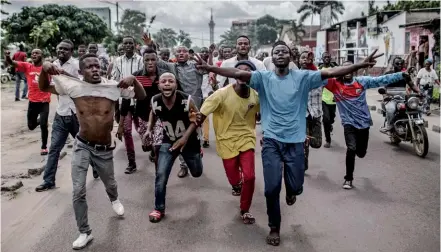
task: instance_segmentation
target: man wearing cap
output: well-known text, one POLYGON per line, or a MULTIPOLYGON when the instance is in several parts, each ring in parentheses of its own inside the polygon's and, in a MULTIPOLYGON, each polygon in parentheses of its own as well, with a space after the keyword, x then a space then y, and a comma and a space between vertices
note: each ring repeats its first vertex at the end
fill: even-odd
MULTIPOLYGON (((256 116, 260 109, 258 96, 257 92, 249 87, 247 82, 236 79, 235 83, 226 86, 218 90, 205 100, 202 106, 201 111, 198 115, 198 123, 199 125, 213 112, 213 125, 215 130, 217 154, 222 158, 225 170, 228 180, 232 187, 232 194, 235 196, 241 196, 240 201, 240 216, 245 224, 254 224, 255 218, 249 213, 255 186, 255 154, 256 136, 255 132, 256 122, 256 116)), ((235 68, 245 71, 256 71, 256 66, 250 61, 244 60, 236 63, 235 68)))

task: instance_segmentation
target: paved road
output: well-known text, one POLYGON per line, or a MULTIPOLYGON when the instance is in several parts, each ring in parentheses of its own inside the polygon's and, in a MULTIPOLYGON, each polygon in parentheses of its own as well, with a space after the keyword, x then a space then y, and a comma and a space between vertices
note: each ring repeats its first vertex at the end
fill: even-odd
MULTIPOLYGON (((168 187, 166 219, 156 225, 148 222, 148 214, 153 208, 154 193, 153 189, 154 167, 147 160, 147 155, 138 151, 137 156, 139 172, 132 175, 124 175, 124 168, 126 164, 124 147, 117 148, 115 152, 116 175, 119 187, 120 198, 126 209, 125 218, 121 219, 116 217, 107 198, 101 181, 93 181, 89 178, 87 197, 89 205, 89 219, 95 239, 85 251, 107 252, 112 251, 265 251, 302 251, 307 252, 322 251, 361 252, 386 251, 431 252, 440 250, 439 228, 440 176, 439 135, 430 131, 430 151, 426 159, 421 159, 414 155, 410 144, 403 144, 399 148, 389 145, 386 137, 378 132, 381 117, 373 112, 374 122, 366 158, 356 160, 355 187, 351 192, 341 189, 345 167, 345 148, 341 126, 336 123, 333 149, 311 150, 310 168, 305 179, 305 192, 291 208, 282 203, 282 243, 278 249, 267 246, 264 239, 268 231, 263 185, 260 150, 260 145, 256 153, 256 189, 251 211, 257 218, 256 225, 244 226, 238 218, 239 198, 232 196, 220 160, 216 155, 214 145, 204 152, 204 175, 197 179, 189 178, 177 179, 178 165, 174 167, 168 187)), ((71 244, 78 235, 73 215, 68 170, 63 168, 59 175, 64 184, 57 183, 61 188, 54 191, 41 193, 38 197, 43 197, 28 218, 21 220, 27 223, 2 240, 2 247, 4 252, 15 251, 71 251, 71 244)))

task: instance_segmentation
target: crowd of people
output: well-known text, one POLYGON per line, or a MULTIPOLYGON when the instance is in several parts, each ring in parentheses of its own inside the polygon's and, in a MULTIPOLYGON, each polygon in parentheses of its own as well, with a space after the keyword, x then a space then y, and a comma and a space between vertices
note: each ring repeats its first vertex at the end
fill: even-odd
POLYGON ((408 74, 398 69, 402 61, 396 59, 397 70, 379 77, 354 77, 356 70, 375 66, 377 57, 376 50, 361 63, 345 62, 339 67, 331 61, 331 55, 326 52, 322 54, 323 63, 316 67, 313 61, 314 55, 310 52, 299 52, 297 48, 280 41, 275 43, 269 55, 260 60, 250 56, 251 40, 246 36, 239 36, 234 45, 202 47, 199 54, 184 46, 177 46, 172 60, 170 49, 159 48, 146 33, 143 38, 144 45, 138 52, 134 37, 125 36, 118 47, 118 57, 110 63, 98 55, 97 43, 78 46, 78 59, 73 58, 75 45, 69 40, 60 41, 56 49, 58 59, 53 62, 44 62, 41 50, 36 48, 31 53, 32 63, 27 63, 22 54, 12 57, 6 52, 6 61, 17 69, 27 79, 29 104, 27 117, 29 129, 41 128, 42 139, 41 154, 48 156, 42 183, 35 189, 39 192, 55 188, 55 180, 60 152, 70 134, 74 139, 72 162, 73 206, 80 236, 73 242, 73 249, 83 249, 93 238, 89 224, 86 197, 86 175, 90 164, 95 178, 101 177, 113 210, 120 216, 124 214, 124 208, 118 197, 118 189, 114 174, 113 153, 116 143, 111 139, 114 120, 118 123, 116 137, 124 142, 127 155, 126 175, 136 173, 137 167, 134 143, 132 132, 134 128, 141 138, 142 151, 149 152, 156 171, 154 208, 149 215, 150 222, 160 222, 165 215, 167 183, 176 157, 180 163, 179 177, 199 177, 203 174, 202 148, 210 148, 208 116, 212 115, 217 153, 221 159, 234 196, 240 196, 239 213, 244 225, 256 222, 250 211, 255 187, 256 124, 261 123, 262 135, 262 160, 269 231, 266 241, 269 245, 279 246, 281 221, 280 194, 284 177, 287 205, 293 205, 303 190, 304 175, 308 167, 309 148, 320 148, 322 144, 322 126, 325 136, 324 148, 332 148, 332 134, 337 108, 343 125, 346 145, 346 171, 342 188, 351 190, 354 177, 355 157, 363 158, 367 152, 371 119, 366 99, 366 89, 390 85, 408 85, 417 93, 419 88, 413 85, 408 74), (52 93, 58 96, 58 103, 52 129, 49 151, 47 149, 49 105, 52 93))

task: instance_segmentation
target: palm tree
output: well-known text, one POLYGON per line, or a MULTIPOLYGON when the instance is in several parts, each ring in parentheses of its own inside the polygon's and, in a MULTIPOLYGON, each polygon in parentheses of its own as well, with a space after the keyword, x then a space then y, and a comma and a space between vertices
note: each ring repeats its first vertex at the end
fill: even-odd
POLYGON ((294 41, 295 41, 298 43, 300 43, 305 35, 306 33, 306 32, 302 23, 296 23, 296 21, 295 19, 291 21, 291 26, 289 30, 290 31, 292 32, 294 41))
POLYGON ((231 46, 236 44, 236 42, 237 38, 241 35, 239 31, 232 29, 230 29, 220 36, 221 38, 220 44, 223 45, 227 45, 231 46))
POLYGON ((330 5, 331 5, 331 21, 337 21, 338 19, 338 14, 342 15, 345 9, 345 8, 342 2, 333 0, 329 1, 312 1, 304 0, 302 5, 301 5, 297 11, 297 12, 302 14, 299 20, 299 23, 303 23, 308 17, 311 17, 310 38, 311 40, 312 33, 312 29, 313 17, 316 15, 320 15, 321 11, 325 6, 330 5))
POLYGON ((153 35, 154 40, 159 44, 161 48, 169 48, 173 47, 177 45, 177 34, 173 29, 169 28, 161 28, 157 33, 153 35))
POLYGON ((182 30, 180 30, 178 35, 177 37, 177 41, 178 41, 180 45, 183 45, 190 49, 192 42, 190 38, 190 35, 182 30))

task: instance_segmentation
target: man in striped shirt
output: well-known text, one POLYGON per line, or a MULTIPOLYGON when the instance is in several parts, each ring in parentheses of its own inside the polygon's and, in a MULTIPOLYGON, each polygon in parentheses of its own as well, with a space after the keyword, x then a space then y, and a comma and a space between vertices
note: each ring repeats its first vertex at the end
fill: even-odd
MULTIPOLYGON (((122 42, 125 54, 121 56, 116 59, 113 65, 112 74, 112 79, 119 81, 122 79, 131 75, 135 72, 143 69, 143 61, 141 56, 135 53, 135 41, 133 37, 129 36, 125 36, 122 42)), ((128 160, 128 166, 125 172, 126 174, 130 174, 135 172, 137 168, 136 166, 134 144, 132 135, 133 119, 134 109, 135 103, 133 99, 124 99, 120 98, 119 102, 121 110, 120 111, 121 121, 123 121, 123 129, 124 141, 126 148, 128 160)))

